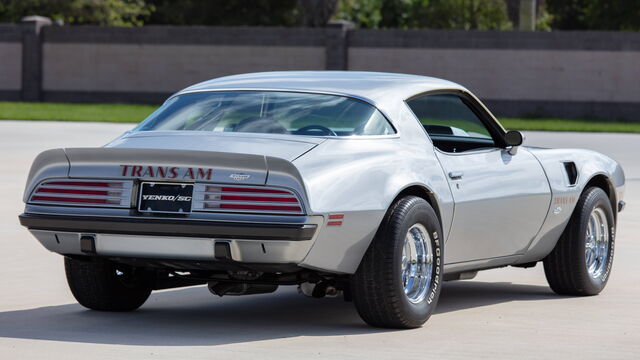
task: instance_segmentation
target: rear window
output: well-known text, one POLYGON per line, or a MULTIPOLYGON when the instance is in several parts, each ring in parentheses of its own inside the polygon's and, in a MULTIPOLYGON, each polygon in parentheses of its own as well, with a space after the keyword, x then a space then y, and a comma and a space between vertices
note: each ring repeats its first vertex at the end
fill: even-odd
POLYGON ((184 130, 189 131, 271 133, 316 136, 366 136, 395 134, 394 129, 383 115, 373 106, 363 101, 341 96, 303 93, 263 91, 233 91, 231 92, 203 92, 180 95, 169 100, 139 125, 134 131, 184 130))

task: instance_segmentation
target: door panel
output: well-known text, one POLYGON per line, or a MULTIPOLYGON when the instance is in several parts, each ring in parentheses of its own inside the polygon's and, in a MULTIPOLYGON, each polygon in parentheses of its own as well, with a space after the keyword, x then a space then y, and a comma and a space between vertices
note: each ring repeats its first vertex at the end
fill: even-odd
POLYGON ((516 155, 511 155, 503 149, 496 148, 492 150, 482 150, 453 154, 435 151, 447 175, 455 201, 454 219, 448 238, 445 251, 447 264, 523 253, 542 225, 550 205, 550 189, 545 175, 538 161, 526 149, 520 149, 516 155))

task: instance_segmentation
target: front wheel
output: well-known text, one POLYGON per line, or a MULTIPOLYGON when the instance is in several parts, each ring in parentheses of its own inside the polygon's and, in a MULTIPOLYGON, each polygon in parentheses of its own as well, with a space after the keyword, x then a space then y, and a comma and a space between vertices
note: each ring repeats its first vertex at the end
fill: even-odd
POLYGON ((355 306, 363 320, 373 326, 395 328, 415 328, 425 323, 433 312, 439 297, 443 272, 442 230, 435 212, 428 202, 421 198, 409 195, 397 201, 387 213, 380 228, 351 281, 351 290, 355 306))
POLYGON ((147 300, 152 290, 148 272, 144 270, 99 259, 82 260, 65 257, 65 267, 68 284, 73 295, 81 305, 92 310, 107 311, 129 311, 137 309, 147 300))
POLYGON ((601 292, 605 287, 609 277, 613 261, 615 240, 615 219, 611 204, 607 195, 601 188, 592 187, 585 190, 581 196, 571 217, 570 222, 553 250, 544 260, 544 268, 546 277, 551 288, 556 293, 566 295, 595 295, 601 292))

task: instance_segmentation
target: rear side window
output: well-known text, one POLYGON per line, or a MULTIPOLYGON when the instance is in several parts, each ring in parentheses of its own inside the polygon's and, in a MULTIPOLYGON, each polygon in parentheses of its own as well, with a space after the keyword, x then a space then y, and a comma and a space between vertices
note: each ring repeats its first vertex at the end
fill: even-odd
POLYGON ((470 137, 488 139, 492 138, 487 128, 478 117, 458 96, 449 94, 439 94, 437 95, 429 95, 408 101, 409 106, 420 121, 429 135, 440 135, 460 137, 470 137))
POLYGON ((332 95, 269 91, 230 91, 228 92, 212 92, 190 93, 177 96, 171 99, 138 126, 135 131, 174 130, 220 132, 242 132, 321 136, 366 136, 395 134, 394 129, 383 115, 371 104, 348 97, 332 95))

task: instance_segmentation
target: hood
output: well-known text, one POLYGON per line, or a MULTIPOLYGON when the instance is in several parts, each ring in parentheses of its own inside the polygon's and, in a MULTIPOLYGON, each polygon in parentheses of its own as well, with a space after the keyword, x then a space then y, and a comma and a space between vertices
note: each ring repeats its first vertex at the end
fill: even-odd
POLYGON ((292 161, 315 147, 327 139, 321 138, 293 135, 265 134, 235 133, 216 133, 193 131, 146 131, 144 132, 129 132, 108 144, 104 147, 111 148, 161 149, 172 150, 184 150, 205 151, 270 156, 292 161))

